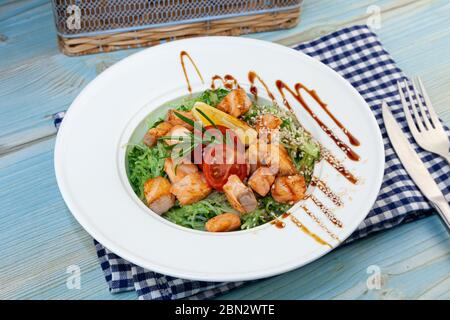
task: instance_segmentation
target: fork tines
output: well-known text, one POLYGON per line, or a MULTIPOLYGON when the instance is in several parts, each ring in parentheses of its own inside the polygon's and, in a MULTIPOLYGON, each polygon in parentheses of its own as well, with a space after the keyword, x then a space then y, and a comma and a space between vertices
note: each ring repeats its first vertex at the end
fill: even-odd
POLYGON ((397 82, 398 88, 400 94, 401 100, 406 118, 411 131, 421 132, 434 129, 437 129, 442 126, 432 106, 430 99, 425 90, 422 82, 418 76, 416 79, 412 81, 412 90, 410 90, 410 86, 406 79, 402 81, 397 82), (407 102, 404 92, 405 89, 410 103, 407 102), (413 110, 411 115, 410 107, 413 110), (418 114, 420 109, 420 115, 418 114), (420 88, 420 91, 417 89, 420 88), (412 113, 414 117, 413 119, 412 113))

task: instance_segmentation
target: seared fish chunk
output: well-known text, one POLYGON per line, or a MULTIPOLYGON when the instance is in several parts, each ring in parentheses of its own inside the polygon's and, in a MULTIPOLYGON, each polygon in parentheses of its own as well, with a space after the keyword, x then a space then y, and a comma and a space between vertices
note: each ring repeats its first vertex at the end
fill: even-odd
POLYGON ((199 201, 205 198, 209 195, 212 190, 210 186, 207 183, 203 173, 196 172, 187 175, 177 182, 172 185, 171 190, 172 194, 176 196, 181 205, 188 205, 199 201))
POLYGON ((193 173, 198 172, 198 168, 195 164, 189 163, 186 159, 182 159, 178 165, 174 164, 174 162, 171 158, 167 158, 165 161, 164 165, 164 169, 172 183, 176 183, 182 179, 187 175, 193 173))
POLYGON ((252 104, 251 100, 246 93, 244 89, 239 88, 233 90, 227 95, 225 97, 217 106, 218 109, 227 113, 235 117, 238 117, 243 114, 247 112, 250 108, 252 104))
POLYGON ((271 160, 270 162, 272 167, 278 168, 278 175, 293 175, 297 173, 296 168, 292 160, 285 147, 281 144, 271 144, 271 160))
POLYGON ((187 123, 183 120, 178 117, 175 113, 176 112, 189 119, 195 122, 195 119, 191 111, 180 111, 172 109, 170 109, 167 114, 166 121, 173 125, 173 126, 180 125, 186 128, 192 132, 193 128, 190 124, 187 123))
POLYGON ((157 141, 157 139, 167 134, 169 130, 174 126, 168 122, 164 121, 155 127, 148 130, 143 139, 143 143, 149 147, 151 147, 155 145, 157 141))
POLYGON ((266 196, 269 192, 271 187, 275 180, 275 175, 274 170, 268 167, 260 167, 252 174, 248 181, 248 185, 257 193, 262 196, 266 196))
POLYGON ((258 117, 256 121, 255 128, 258 133, 258 137, 264 141, 270 142, 275 141, 279 132, 279 129, 282 123, 281 119, 271 114, 265 114, 258 117))
POLYGON ((242 213, 247 213, 252 211, 257 208, 257 201, 253 192, 251 188, 247 187, 240 179, 237 175, 231 175, 228 179, 227 183, 223 187, 224 192, 230 204, 238 211, 242 213))
POLYGON ((248 148, 246 156, 252 172, 257 168, 261 166, 266 166, 270 167, 273 172, 279 175, 292 175, 298 173, 295 166, 285 147, 281 144, 277 143, 273 143, 269 144, 264 142, 265 141, 258 140, 258 142, 252 145, 248 148))
POLYGON ((176 137, 182 137, 183 139, 184 140, 175 139, 171 140, 169 139, 165 140, 166 144, 171 145, 177 144, 183 142, 188 142, 190 138, 189 137, 190 131, 186 128, 180 125, 175 125, 167 132, 167 136, 176 137))
POLYGON ((280 176, 276 178, 274 183, 271 188, 271 194, 275 201, 282 203, 294 204, 300 200, 304 199, 306 190, 306 184, 303 176, 299 175, 293 175, 291 176, 280 176))
POLYGON ((144 193, 147 204, 150 209, 156 213, 160 215, 164 213, 170 209, 175 203, 175 197, 170 193, 171 185, 169 181, 165 178, 160 176, 155 178, 151 178, 146 181, 144 185, 144 193))
POLYGON ((234 213, 223 213, 212 218, 207 221, 205 225, 205 229, 210 232, 227 232, 239 229, 241 225, 240 216, 234 213))
POLYGON ((258 132, 258 129, 265 128, 273 130, 274 129, 278 129, 282 123, 282 120, 278 117, 274 115, 270 114, 265 114, 260 116, 256 119, 256 123, 255 127, 258 132))

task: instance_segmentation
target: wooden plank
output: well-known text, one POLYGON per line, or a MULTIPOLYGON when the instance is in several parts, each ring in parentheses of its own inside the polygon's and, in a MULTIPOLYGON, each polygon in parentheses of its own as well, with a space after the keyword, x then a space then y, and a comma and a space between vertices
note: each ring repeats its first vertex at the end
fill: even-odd
MULTIPOLYGON (((0 293, 0 299, 30 299, 88 298, 103 299, 111 297, 97 259, 91 237, 81 228, 66 207, 59 193, 53 171, 53 150, 54 140, 50 139, 3 157, 0 163, 0 183, 2 187, 0 197, 2 205, 0 211, 0 251, 2 255, 0 262, 0 282, 2 286, 0 293), (71 265, 78 265, 81 269, 81 290, 69 290, 66 285, 67 269, 71 265)), ((132 292, 115 298, 136 298, 136 294, 132 292)))
POLYGON ((288 273, 251 284, 222 296, 223 299, 376 299, 418 299, 423 298, 450 299, 450 288, 448 284, 450 265, 450 240, 448 233, 438 217, 434 216, 386 231, 343 247, 313 263, 288 273), (378 266, 381 271, 381 288, 370 290, 366 284, 367 278, 373 274, 367 272, 368 266, 378 266))

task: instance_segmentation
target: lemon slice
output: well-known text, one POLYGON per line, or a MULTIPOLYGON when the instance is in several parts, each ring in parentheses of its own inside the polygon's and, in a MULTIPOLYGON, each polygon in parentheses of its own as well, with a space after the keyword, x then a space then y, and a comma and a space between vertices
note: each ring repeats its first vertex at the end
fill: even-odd
POLYGON ((202 112, 214 122, 214 124, 224 126, 234 131, 241 141, 247 145, 248 145, 255 141, 257 137, 257 132, 245 122, 220 110, 202 102, 196 102, 193 107, 192 112, 195 118, 200 121, 206 126, 211 125, 211 123, 200 113, 202 112))

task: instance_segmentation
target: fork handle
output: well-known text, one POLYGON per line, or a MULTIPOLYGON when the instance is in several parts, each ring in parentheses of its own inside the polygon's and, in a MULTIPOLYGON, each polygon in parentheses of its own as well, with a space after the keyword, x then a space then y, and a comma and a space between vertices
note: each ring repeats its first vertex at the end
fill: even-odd
POLYGON ((431 202, 437 211, 446 225, 449 231, 450 231, 450 207, 448 203, 444 197, 440 198, 431 202))

